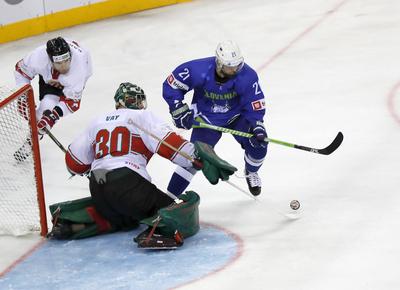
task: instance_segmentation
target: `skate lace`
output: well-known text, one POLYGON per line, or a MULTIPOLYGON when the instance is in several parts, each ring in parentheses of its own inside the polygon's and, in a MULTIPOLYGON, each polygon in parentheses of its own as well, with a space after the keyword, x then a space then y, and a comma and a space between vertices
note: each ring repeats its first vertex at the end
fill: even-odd
POLYGON ((246 177, 252 188, 253 187, 261 187, 261 179, 258 174, 257 172, 247 172, 246 177))

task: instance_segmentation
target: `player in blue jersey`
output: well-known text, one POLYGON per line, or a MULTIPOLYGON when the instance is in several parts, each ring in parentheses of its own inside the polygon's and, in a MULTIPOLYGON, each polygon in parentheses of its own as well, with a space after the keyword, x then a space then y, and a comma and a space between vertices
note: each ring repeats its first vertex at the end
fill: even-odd
MULTIPOLYGON (((263 120, 265 113, 265 104, 264 95, 258 81, 258 75, 251 67, 246 64, 237 44, 232 41, 223 41, 217 45, 215 56, 189 61, 178 66, 168 77, 163 84, 163 97, 168 104, 171 116, 176 127, 191 130, 195 118, 199 117, 205 122, 210 124, 229 128, 254 134, 252 138, 233 136, 244 150, 245 172, 250 192, 254 195, 259 195, 261 191, 261 180, 257 172, 262 165, 267 152, 267 144, 264 140, 267 135, 263 120), (193 90, 193 95, 190 108, 184 101, 185 94, 193 90)), ((176 195, 181 194, 189 184, 195 172, 190 168, 177 167, 168 185, 168 191, 176 195)), ((191 136, 191 142, 202 141, 214 147, 221 137, 222 133, 214 130, 202 128, 193 128, 191 136)))

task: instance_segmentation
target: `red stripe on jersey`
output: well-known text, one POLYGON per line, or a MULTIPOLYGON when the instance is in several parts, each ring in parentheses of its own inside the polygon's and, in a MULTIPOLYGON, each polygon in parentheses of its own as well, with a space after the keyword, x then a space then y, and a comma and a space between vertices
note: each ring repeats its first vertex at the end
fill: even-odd
MULTIPOLYGON (((188 141, 184 139, 180 136, 178 135, 174 132, 170 132, 163 138, 163 142, 164 141, 175 148, 179 151, 188 141)), ((172 160, 173 160, 177 153, 176 151, 170 148, 166 145, 160 142, 156 152, 161 156, 167 159, 172 160)))
POLYGON ((78 159, 68 150, 65 156, 65 159, 66 165, 69 170, 70 171, 77 174, 83 174, 87 172, 91 167, 90 165, 84 164, 78 159))
POLYGON ((132 134, 131 139, 131 151, 135 153, 137 153, 143 155, 147 161, 148 162, 151 158, 153 155, 153 153, 148 149, 139 135, 132 134))
POLYGON ((22 60, 21 60, 17 62, 15 66, 15 70, 19 73, 26 78, 30 80, 32 80, 32 78, 25 73, 21 68, 19 64, 20 64, 20 62, 24 61, 22 60))
POLYGON ((60 102, 66 103, 65 104, 66 106, 69 110, 72 113, 76 112, 80 107, 80 100, 71 99, 67 98, 64 96, 60 96, 60 102))

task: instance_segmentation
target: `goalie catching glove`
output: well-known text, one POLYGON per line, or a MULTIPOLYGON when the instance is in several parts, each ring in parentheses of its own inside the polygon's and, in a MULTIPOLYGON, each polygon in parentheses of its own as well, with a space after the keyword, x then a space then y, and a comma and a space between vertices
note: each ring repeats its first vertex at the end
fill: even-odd
POLYGON ((211 146, 207 144, 202 142, 197 141, 194 143, 195 147, 195 162, 192 163, 197 170, 201 169, 204 175, 210 183, 214 185, 218 183, 219 179, 224 181, 229 180, 229 176, 233 174, 238 169, 219 157, 211 146), (198 160, 201 164, 201 167, 198 166, 198 160))

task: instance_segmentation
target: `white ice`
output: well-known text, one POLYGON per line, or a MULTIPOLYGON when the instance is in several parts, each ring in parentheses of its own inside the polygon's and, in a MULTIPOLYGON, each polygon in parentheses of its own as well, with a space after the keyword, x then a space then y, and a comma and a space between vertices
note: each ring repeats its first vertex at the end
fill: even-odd
MULTIPOLYGON (((333 289, 386 289, 399 289, 400 236, 397 232, 400 226, 400 122, 398 116, 400 112, 400 56, 400 2, 396 0, 219 0, 199 0, 188 3, 151 10, 75 27, 6 44, 0 46, 0 83, 13 85, 13 65, 24 55, 53 36, 61 35, 75 39, 91 50, 94 64, 94 74, 87 84, 81 108, 77 113, 62 120, 52 132, 66 145, 96 114, 113 109, 113 94, 120 82, 131 81, 143 87, 148 97, 149 108, 166 120, 170 120, 167 106, 161 96, 161 84, 171 70, 183 61, 212 55, 219 40, 234 39, 239 43, 246 61, 258 71, 263 90, 267 97, 266 123, 270 137, 313 147, 326 147, 340 130, 346 136, 340 148, 329 157, 271 144, 265 163, 260 172, 263 182, 263 191, 258 204, 224 182, 213 187, 198 174, 190 187, 201 195, 201 220, 218 225, 235 233, 243 239, 244 246, 241 258, 219 272, 186 286, 185 289, 333 289), (290 222, 275 211, 288 211, 291 199, 298 199, 301 203, 300 219, 290 222)), ((47 204, 88 196, 87 180, 78 177, 68 180, 61 151, 47 138, 40 143, 47 204)), ((37 237, 14 238, 2 237, 0 241, 0 273, 38 241, 37 237)), ((215 150, 242 170, 244 163, 241 149, 231 136, 225 135, 215 150)), ((164 190, 175 167, 161 158, 153 158, 149 168, 155 184, 164 190)), ((232 180, 246 190, 244 179, 232 180)))

